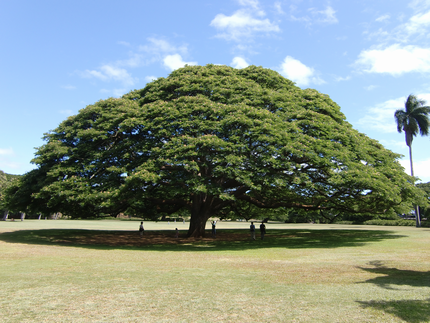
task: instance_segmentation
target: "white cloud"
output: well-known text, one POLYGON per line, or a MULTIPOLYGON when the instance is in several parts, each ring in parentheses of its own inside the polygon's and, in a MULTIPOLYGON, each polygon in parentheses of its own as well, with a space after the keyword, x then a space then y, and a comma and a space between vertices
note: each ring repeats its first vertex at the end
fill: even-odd
POLYGON ((165 54, 178 53, 185 54, 188 52, 187 45, 175 46, 171 44, 167 41, 163 39, 159 39, 151 37, 147 39, 149 43, 150 44, 144 45, 139 47, 139 50, 147 52, 154 54, 165 54))
MULTIPOLYGON (((384 43, 392 42, 401 43, 411 44, 413 42, 426 41, 429 33, 430 33, 430 10, 426 11, 422 7, 417 13, 409 18, 406 22, 399 25, 388 31, 380 27, 377 31, 371 32, 367 31, 366 34, 368 34, 369 38, 375 38, 384 43)), ((389 15, 384 15, 377 18, 375 22, 384 22, 391 18, 389 15)))
POLYGON ((120 66, 133 67, 131 68, 138 67, 144 65, 145 65, 148 63, 145 59, 143 55, 136 53, 130 53, 130 57, 128 59, 122 60, 118 60, 115 64, 116 66, 120 66))
POLYGON ((125 94, 129 91, 129 89, 123 88, 118 88, 116 89, 100 89, 100 92, 103 93, 110 95, 117 98, 120 97, 125 94))
POLYGON ((311 83, 319 84, 326 83, 321 79, 315 75, 315 70, 312 68, 305 65, 299 61, 290 56, 287 56, 281 65, 281 69, 280 73, 289 79, 297 83, 300 87, 301 85, 306 86, 311 83))
POLYGON ((197 62, 187 62, 183 61, 182 56, 178 54, 174 54, 172 55, 168 55, 163 59, 163 63, 165 67, 173 71, 186 65, 197 65, 197 62))
POLYGON ((428 30, 425 29, 430 26, 430 11, 428 11, 428 12, 416 14, 417 15, 412 16, 408 22, 400 26, 400 29, 404 31, 407 35, 420 34, 427 34, 428 30))
MULTIPOLYGON (((427 106, 430 105, 430 93, 421 93, 423 94, 418 94, 416 95, 418 98, 423 100, 427 102, 426 103, 427 106)), ((406 102, 406 99, 405 100, 406 102)))
POLYGON ((130 43, 123 41, 118 41, 118 44, 128 47, 132 46, 130 44, 130 43))
POLYGON ((128 92, 128 90, 123 88, 119 88, 121 89, 113 89, 113 92, 112 90, 114 97, 120 97, 128 92))
MULTIPOLYGON (((119 60, 115 62, 114 66, 121 67, 132 67, 132 68, 149 65, 157 62, 162 61, 165 55, 179 53, 183 55, 187 55, 188 51, 187 45, 184 44, 179 46, 174 45, 164 39, 153 37, 149 37, 145 45, 138 46, 138 52, 129 52, 129 58, 123 60, 119 60)), ((131 45, 126 42, 127 47, 131 47, 131 45)))
POLYGON ((387 73, 395 76, 410 72, 430 72, 430 48, 422 48, 411 45, 402 47, 398 44, 394 44, 384 49, 377 49, 365 50, 360 53, 358 58, 355 63, 358 67, 363 69, 364 72, 371 73, 387 73))
POLYGON ((275 9, 278 14, 285 14, 285 12, 283 11, 281 3, 278 1, 274 3, 274 5, 275 9))
POLYGON ((22 169, 23 164, 19 162, 9 161, 11 160, 1 158, 1 155, 0 158, 0 170, 2 170, 6 173, 16 172, 15 171, 15 170, 19 170, 22 169), (11 171, 12 169, 13 171, 11 171))
POLYGON ((335 15, 336 11, 330 6, 327 6, 326 9, 322 10, 318 10, 314 8, 310 8, 309 10, 314 18, 315 16, 316 21, 320 23, 324 23, 333 24, 338 22, 338 20, 335 15))
POLYGON ((158 77, 154 76, 146 76, 145 79, 146 82, 151 82, 155 80, 157 80, 158 77))
POLYGON ((22 164, 13 160, 16 159, 16 155, 13 149, 11 148, 0 148, 0 170, 5 171, 3 172, 9 173, 14 172, 22 167, 22 164))
POLYGON ((236 58, 235 56, 230 64, 230 65, 235 68, 240 69, 248 67, 249 65, 244 58, 237 56, 236 58))
MULTIPOLYGON (((420 178, 422 182, 429 182, 430 180, 430 159, 426 159, 428 160, 413 160, 413 163, 414 175, 420 178)), ((405 172, 410 175, 410 165, 409 158, 401 160, 400 159, 400 164, 405 168, 405 172)))
MULTIPOLYGON (((149 63, 153 63, 158 61, 162 61, 165 67, 170 70, 174 70, 181 67, 185 65, 196 65, 198 62, 187 62, 183 61, 182 56, 187 54, 188 50, 187 45, 176 46, 167 41, 163 39, 151 37, 146 40, 148 40, 148 44, 139 47, 140 52, 145 52, 151 55, 151 59, 149 59, 149 63)), ((158 77, 148 76, 144 79, 148 82, 158 78, 158 77)))
POLYGON ((392 151, 396 151, 396 152, 401 150, 405 151, 405 153, 407 152, 408 148, 405 142, 405 140, 400 141, 398 140, 392 140, 394 139, 389 140, 381 139, 382 140, 378 140, 383 146, 392 150, 392 151))
POLYGON ((347 81, 351 79, 351 76, 342 77, 338 76, 334 78, 336 79, 335 80, 338 82, 343 81, 347 81))
POLYGON ((410 170, 410 163, 409 159, 401 159, 403 160, 399 160, 399 163, 404 167, 405 171, 408 175, 411 175, 410 170))
POLYGON ((363 118, 359 119, 358 124, 377 130, 384 133, 392 133, 397 132, 397 128, 395 124, 394 117, 394 112, 398 109, 403 108, 406 97, 400 97, 400 98, 388 100, 382 103, 376 105, 368 109, 366 114, 363 118))
POLYGON ((381 39, 385 41, 385 40, 393 37, 393 33, 387 31, 381 28, 380 27, 377 31, 369 32, 370 31, 365 31, 364 34, 368 34, 368 38, 370 39, 377 38, 381 40, 381 39))
POLYGON ((68 116, 73 115, 73 111, 71 110, 60 110, 59 113, 62 114, 66 115, 68 116))
POLYGON ((247 9, 250 9, 255 15, 263 17, 267 14, 260 8, 260 4, 258 0, 236 0, 239 4, 247 9))
POLYGON ((68 90, 72 90, 76 89, 76 87, 71 85, 64 85, 66 86, 61 86, 61 88, 68 90))
POLYGON ((6 148, 8 149, 0 148, 0 155, 4 155, 2 156, 9 155, 13 155, 15 154, 12 148, 6 148))
POLYGON ((237 0, 240 5, 250 7, 256 10, 259 10, 259 1, 257 0, 237 0))
POLYGON ((426 9, 430 7, 430 0, 414 0, 409 3, 409 7, 410 7, 417 11, 421 11, 426 9))
POLYGON ((375 85, 368 85, 370 86, 365 86, 364 89, 368 91, 371 91, 377 88, 379 86, 375 85))
MULTIPOLYGON (((254 12, 244 9, 236 11, 232 16, 227 16, 223 14, 217 14, 209 25, 222 32, 216 36, 227 40, 242 41, 246 38, 250 38, 256 33, 264 32, 262 33, 279 32, 280 30, 279 26, 268 19, 261 19, 254 17, 254 12)), ((261 11, 260 13, 257 15, 261 15, 261 11)))
POLYGON ((102 72, 94 70, 85 70, 84 72, 80 72, 80 75, 85 78, 97 78, 104 81, 107 81, 107 76, 102 73, 102 72))
POLYGON ((328 6, 324 9, 320 10, 316 8, 310 8, 306 11, 311 14, 300 14, 300 11, 296 5, 293 4, 289 6, 290 10, 289 16, 291 20, 296 21, 303 22, 307 25, 318 24, 331 24, 338 23, 338 20, 335 14, 337 12, 330 6, 328 6))
POLYGON ((110 81, 112 80, 122 82, 126 86, 130 86, 134 85, 136 79, 131 76, 125 69, 116 67, 111 65, 102 65, 99 70, 86 70, 80 73, 81 76, 87 78, 97 78, 103 81, 110 81))
POLYGON ((134 80, 127 71, 127 70, 108 65, 105 65, 101 67, 102 71, 107 78, 122 82, 126 85, 132 85, 134 84, 134 80))
POLYGON ((387 15, 383 15, 377 18, 375 21, 379 22, 383 22, 388 20, 390 19, 390 15, 386 14, 387 15))
MULTIPOLYGON (((397 132, 397 128, 395 123, 394 114, 397 109, 404 109, 404 105, 406 100, 405 96, 385 101, 367 109, 366 115, 358 121, 360 125, 377 130, 384 133, 393 133, 397 132)), ((421 94, 417 94, 417 98, 430 102, 430 93, 423 93, 421 94)))

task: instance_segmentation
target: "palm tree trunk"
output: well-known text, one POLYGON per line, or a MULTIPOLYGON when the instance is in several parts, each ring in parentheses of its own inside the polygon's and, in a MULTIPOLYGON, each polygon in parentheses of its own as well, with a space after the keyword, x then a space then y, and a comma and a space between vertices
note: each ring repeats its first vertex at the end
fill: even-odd
MULTIPOLYGON (((412 152, 412 144, 411 141, 409 145, 408 143, 409 150, 410 160, 411 173, 411 176, 414 177, 413 165, 412 152)), ((420 227, 421 225, 420 220, 420 216, 419 207, 415 205, 414 207, 415 211, 416 221, 416 227, 420 227)), ((415 186, 415 183, 414 184, 415 186)))
POLYGON ((408 145, 409 148, 410 162, 411 176, 415 177, 414 176, 413 166, 412 153, 412 149, 411 145, 408 145))

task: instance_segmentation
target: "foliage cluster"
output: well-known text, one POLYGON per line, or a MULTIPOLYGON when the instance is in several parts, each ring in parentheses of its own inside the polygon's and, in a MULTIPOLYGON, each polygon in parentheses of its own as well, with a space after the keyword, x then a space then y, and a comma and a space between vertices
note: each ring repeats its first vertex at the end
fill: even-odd
MULTIPOLYGON (((428 202, 429 200, 430 202, 430 182, 426 182, 428 183, 421 183, 416 185, 417 187, 423 191, 428 202)), ((420 207, 420 211, 421 217, 423 217, 430 218, 430 207, 427 203, 427 207, 425 204, 420 204, 419 207, 420 207)))
MULTIPOLYGON (((362 224, 367 225, 371 225, 390 226, 414 226, 416 225, 415 220, 406 220, 404 219, 390 220, 374 219, 372 220, 368 220, 362 223, 362 224)), ((421 224, 422 226, 426 226, 426 222, 424 220, 421 224)))
POLYGON ((5 193, 8 187, 12 186, 13 182, 18 179, 19 179, 20 175, 15 175, 4 173, 4 172, 0 170, 0 211, 3 212, 3 210, 7 207, 4 205, 5 199, 5 193))
POLYGON ((419 133, 423 136, 427 136, 429 132, 430 124, 429 115, 430 117, 430 106, 426 106, 426 101, 418 98, 412 94, 408 96, 408 97, 405 103, 405 110, 401 109, 395 111, 395 120, 397 124, 397 129, 400 134, 403 130, 405 133, 405 138, 407 146, 411 147, 413 139, 419 133))

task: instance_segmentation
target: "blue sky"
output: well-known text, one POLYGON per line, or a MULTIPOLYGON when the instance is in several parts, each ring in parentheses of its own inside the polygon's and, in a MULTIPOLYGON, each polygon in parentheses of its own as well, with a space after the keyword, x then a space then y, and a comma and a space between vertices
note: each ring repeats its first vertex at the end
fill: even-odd
MULTIPOLYGON (((337 103, 354 128, 377 140, 390 150, 405 155, 401 162, 409 170, 408 153, 403 134, 397 133, 393 115, 395 110, 404 107, 405 98, 412 93, 430 103, 430 0, 330 0, 285 0, 265 1, 249 0, 113 1, 107 0, 75 1, 29 1, 0 1, 0 91, 1 95, 0 170, 14 174, 22 174, 34 168, 30 163, 36 148, 43 145, 42 134, 56 128, 61 121, 88 105, 109 97, 117 97, 134 89, 142 88, 152 79, 168 76, 171 71, 185 65, 225 64, 238 68, 255 65, 276 70, 302 88, 313 88, 328 95, 337 103)), ((430 137, 415 137, 413 144, 415 174, 425 182, 430 181, 430 137)))

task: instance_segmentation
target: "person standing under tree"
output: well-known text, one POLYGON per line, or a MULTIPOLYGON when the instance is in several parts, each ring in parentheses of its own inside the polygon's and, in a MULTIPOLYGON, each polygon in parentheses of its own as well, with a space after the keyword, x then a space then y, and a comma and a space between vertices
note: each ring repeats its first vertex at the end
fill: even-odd
POLYGON ((253 222, 251 222, 250 229, 251 235, 251 239, 254 240, 255 240, 255 224, 254 226, 253 222))
POLYGON ((143 236, 144 231, 143 222, 141 222, 139 229, 140 236, 143 236))
POLYGON ((212 226, 212 237, 215 238, 216 236, 216 221, 213 221, 211 222, 212 226))
POLYGON ((263 221, 260 226, 261 241, 262 240, 264 239, 264 236, 266 232, 266 227, 263 221))

